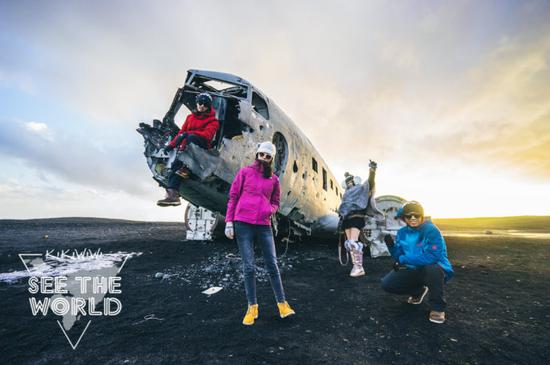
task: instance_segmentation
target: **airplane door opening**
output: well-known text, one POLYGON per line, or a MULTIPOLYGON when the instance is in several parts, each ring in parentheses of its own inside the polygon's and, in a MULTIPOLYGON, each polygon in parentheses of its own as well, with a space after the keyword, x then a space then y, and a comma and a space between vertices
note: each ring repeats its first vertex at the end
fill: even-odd
MULTIPOLYGON (((191 74, 193 75, 188 75, 185 88, 182 93, 181 97, 181 101, 192 112, 195 108, 195 96, 201 92, 209 92, 213 99, 213 106, 216 111, 216 116, 220 123, 220 126, 212 142, 213 148, 220 150, 223 139, 232 139, 237 136, 242 135, 244 131, 249 131, 250 127, 239 119, 240 108, 239 101, 246 100, 249 94, 249 87, 236 81, 221 80, 196 73, 191 74)), ((268 107, 264 100, 264 106, 260 105, 260 109, 268 107)), ((183 114, 179 119, 184 120, 185 116, 183 114)))
MULTIPOLYGON (((238 116, 240 111, 239 103, 238 99, 219 96, 213 93, 213 107, 216 111, 216 116, 219 121, 220 126, 212 142, 212 147, 218 150, 221 146, 223 138, 231 139, 244 133, 242 132, 250 129, 248 125, 239 120, 238 116)), ((183 95, 182 100, 189 110, 189 111, 193 111, 195 107, 195 102, 196 92, 189 92, 185 91, 183 95)), ((185 120, 188 111, 181 109, 178 111, 177 120, 185 120)))
POLYGON ((237 100, 233 99, 217 98, 223 100, 221 108, 224 108, 223 119, 219 119, 220 123, 220 128, 218 131, 214 145, 219 148, 221 146, 221 142, 223 138, 231 139, 236 136, 242 135, 243 131, 249 129, 249 127, 238 119, 239 111, 239 105, 237 100))
POLYGON ((273 137, 273 143, 276 148, 276 154, 274 164, 274 172, 277 176, 281 177, 281 176, 285 171, 285 167, 287 162, 288 156, 288 147, 287 142, 284 136, 280 132, 276 132, 273 137))

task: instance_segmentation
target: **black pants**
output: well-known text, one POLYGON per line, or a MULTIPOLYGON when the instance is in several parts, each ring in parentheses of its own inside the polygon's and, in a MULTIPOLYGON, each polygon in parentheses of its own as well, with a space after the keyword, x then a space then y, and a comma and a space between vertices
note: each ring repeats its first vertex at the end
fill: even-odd
MULTIPOLYGON (((174 189, 178 190, 182 179, 181 176, 177 175, 175 172, 180 169, 183 165, 180 160, 176 160, 172 165, 170 174, 168 178, 167 188, 174 189)), ((191 134, 186 136, 187 144, 195 144, 203 148, 207 148, 207 140, 200 136, 191 134)), ((180 148, 177 145, 176 148, 180 148)))
POLYGON ((429 301, 431 310, 440 311, 444 311, 446 304, 444 297, 444 270, 437 264, 427 266, 421 267, 414 269, 402 269, 398 271, 391 271, 382 279, 381 284, 382 289, 390 293, 414 296, 420 295, 423 286, 429 287, 429 301))
POLYGON ((365 221, 365 217, 355 216, 353 217, 344 219, 342 225, 342 229, 357 228, 357 229, 361 230, 365 227, 366 223, 365 221))

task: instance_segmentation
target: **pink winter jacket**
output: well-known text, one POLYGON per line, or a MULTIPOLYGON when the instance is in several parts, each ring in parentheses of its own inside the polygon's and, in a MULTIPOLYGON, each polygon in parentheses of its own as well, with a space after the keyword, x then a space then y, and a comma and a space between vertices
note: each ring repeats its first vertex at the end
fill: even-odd
POLYGON ((254 164, 243 168, 238 172, 230 188, 225 222, 230 222, 237 221, 259 225, 271 225, 270 217, 278 210, 280 199, 280 186, 278 177, 275 175, 269 178, 264 178, 261 171, 261 166, 257 160, 254 164))

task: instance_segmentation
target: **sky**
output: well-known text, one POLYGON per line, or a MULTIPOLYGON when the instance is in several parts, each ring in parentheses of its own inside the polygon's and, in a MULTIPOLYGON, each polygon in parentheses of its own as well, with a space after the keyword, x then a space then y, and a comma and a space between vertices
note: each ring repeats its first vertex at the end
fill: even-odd
POLYGON ((347 171, 366 177, 369 158, 378 161, 377 195, 390 194, 421 202, 431 217, 550 215, 550 69, 550 1, 264 1, 18 1, 0 0, 0 219, 83 216, 158 221, 182 221, 184 208, 160 208, 154 203, 165 194, 152 179, 143 156, 143 139, 135 130, 138 123, 163 118, 178 87, 183 85, 188 68, 226 72, 241 76, 256 85, 281 107, 310 139, 338 178, 347 171))

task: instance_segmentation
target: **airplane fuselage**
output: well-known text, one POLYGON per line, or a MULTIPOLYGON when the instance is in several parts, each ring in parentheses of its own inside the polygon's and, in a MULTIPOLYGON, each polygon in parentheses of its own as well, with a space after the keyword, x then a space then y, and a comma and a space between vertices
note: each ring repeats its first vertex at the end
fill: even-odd
POLYGON ((168 173, 167 169, 169 158, 162 150, 162 146, 172 137, 177 128, 173 120, 182 104, 193 110, 195 96, 201 92, 209 92, 213 98, 213 106, 221 126, 213 142, 213 149, 207 150, 191 144, 182 152, 178 153, 176 158, 185 164, 191 172, 191 177, 182 183, 179 190, 182 197, 193 204, 221 214, 225 213, 230 185, 239 169, 254 162, 258 142, 272 141, 277 149, 274 167, 281 183, 281 200, 276 222, 279 227, 298 235, 307 235, 325 232, 335 233, 338 221, 337 210, 343 193, 336 179, 319 153, 294 122, 271 100, 249 82, 233 75, 214 72, 189 70, 184 87, 178 90, 172 106, 161 124, 157 120, 156 127, 140 132, 144 135, 146 148, 145 154, 154 178, 162 186, 166 186, 168 173))

